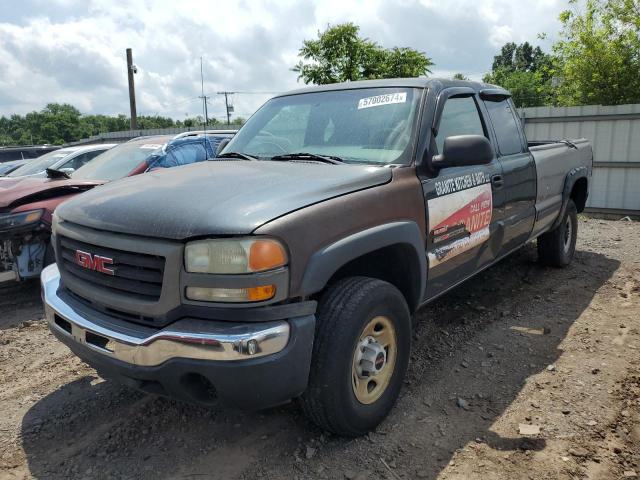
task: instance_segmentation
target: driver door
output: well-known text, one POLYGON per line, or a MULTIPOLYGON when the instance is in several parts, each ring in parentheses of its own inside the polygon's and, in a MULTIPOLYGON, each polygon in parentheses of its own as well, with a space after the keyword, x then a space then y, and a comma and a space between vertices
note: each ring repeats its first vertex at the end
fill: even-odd
MULTIPOLYGON (((500 162, 495 158, 488 164, 441 168, 430 176, 421 179, 427 214, 427 245, 428 277, 426 299, 433 298, 462 281, 492 262, 497 257, 502 241, 500 237, 503 230, 497 227, 501 216, 503 199, 500 190, 502 168, 500 162)), ((475 94, 464 93, 447 97, 445 90, 437 101, 445 104, 436 108, 436 115, 441 112, 436 121, 428 159, 442 152, 445 137, 461 135, 482 135, 491 140, 490 134, 480 115, 479 104, 475 94)))

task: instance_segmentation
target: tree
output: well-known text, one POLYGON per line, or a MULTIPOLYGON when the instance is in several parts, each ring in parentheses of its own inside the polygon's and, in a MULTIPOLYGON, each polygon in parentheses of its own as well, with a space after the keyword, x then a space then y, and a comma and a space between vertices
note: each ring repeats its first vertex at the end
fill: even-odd
MULTIPOLYGON (((594 104, 613 105, 640 102, 640 0, 587 0, 583 10, 574 9, 561 12, 560 19, 563 26, 560 40, 553 46, 557 58, 555 69, 562 81, 558 89, 559 104, 566 105, 594 104)), ((570 0, 570 4, 577 5, 576 0, 570 0)))
POLYGON ((453 75, 452 79, 455 80, 461 80, 468 81, 469 79, 468 77, 461 73, 457 73, 453 75))
MULTIPOLYGON (((0 117, 0 145, 42 143, 61 144, 79 140, 94 135, 111 131, 129 130, 129 118, 124 115, 113 116, 97 115, 82 115, 78 109, 71 105, 51 103, 40 111, 30 112, 23 116, 19 115, 4 116, 0 117)), ((138 123, 141 129, 150 129, 180 126, 179 122, 167 117, 156 116, 138 116, 138 123)))
POLYGON ((527 42, 518 45, 510 41, 502 47, 500 51, 494 58, 492 66, 492 71, 483 77, 483 81, 501 86, 510 91, 515 104, 519 107, 539 106, 553 102, 551 81, 553 60, 551 56, 545 53, 538 47, 534 47, 527 42))
POLYGON ((404 77, 415 77, 431 73, 429 67, 435 64, 422 52, 407 47, 387 49, 368 39, 359 37, 359 27, 352 23, 345 23, 328 28, 323 32, 318 32, 318 40, 305 40, 299 52, 300 61, 292 70, 299 74, 298 79, 302 79, 307 84, 324 84, 365 79, 404 77))
POLYGON ((529 72, 534 72, 539 71, 545 67, 550 66, 551 60, 550 56, 544 53, 539 46, 534 47, 527 42, 517 45, 513 42, 509 42, 502 47, 500 53, 493 58, 492 71, 503 69, 508 72, 522 71, 529 72))

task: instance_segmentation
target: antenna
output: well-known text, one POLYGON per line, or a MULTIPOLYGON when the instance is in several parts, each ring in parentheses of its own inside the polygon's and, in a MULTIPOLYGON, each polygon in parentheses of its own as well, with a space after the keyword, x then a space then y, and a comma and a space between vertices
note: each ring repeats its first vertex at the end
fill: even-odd
POLYGON ((203 139, 203 144, 205 151, 206 158, 209 155, 207 141, 207 132, 206 132, 208 121, 207 101, 208 97, 205 96, 204 91, 203 61, 203 57, 200 55, 201 77, 201 97, 199 97, 203 99, 204 126, 203 131, 204 132, 203 139))
POLYGON ((206 132, 206 128, 208 124, 208 116, 207 101, 209 97, 205 96, 204 91, 204 87, 203 64, 203 58, 201 55, 200 59, 201 73, 201 95, 202 96, 198 97, 203 99, 203 103, 204 125, 204 129, 206 132))

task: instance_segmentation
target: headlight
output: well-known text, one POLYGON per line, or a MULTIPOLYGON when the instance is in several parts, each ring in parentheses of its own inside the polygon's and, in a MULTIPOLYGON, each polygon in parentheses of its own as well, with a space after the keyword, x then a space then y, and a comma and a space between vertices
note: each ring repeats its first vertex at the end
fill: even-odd
POLYGON ((195 241, 187 244, 185 250, 185 269, 191 273, 232 274, 243 274, 270 270, 286 265, 287 257, 284 247, 277 240, 257 238, 217 239, 195 241))
POLYGON ((0 230, 5 230, 17 227, 22 227, 39 222, 44 213, 44 210, 41 209, 35 210, 0 216, 0 230))
MULTIPOLYGON (((284 246, 279 242, 273 239, 257 237, 203 240, 187 243, 185 250, 185 269, 191 273, 220 274, 247 274, 272 270, 287 264, 287 256, 284 246)), ((239 286, 235 288, 186 286, 185 296, 191 300, 214 302, 258 302, 272 299, 276 294, 276 285, 269 284, 254 286, 239 286)))

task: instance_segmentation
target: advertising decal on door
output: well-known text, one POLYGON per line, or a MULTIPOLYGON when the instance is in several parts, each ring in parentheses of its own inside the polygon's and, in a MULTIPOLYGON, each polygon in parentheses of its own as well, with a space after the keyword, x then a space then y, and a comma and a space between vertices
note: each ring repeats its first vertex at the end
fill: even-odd
POLYGON ((492 216, 492 192, 491 187, 483 175, 477 176, 471 175, 443 181, 436 184, 436 192, 439 196, 428 201, 429 221, 431 226, 430 235, 435 248, 428 253, 429 267, 434 267, 454 257, 479 245, 488 240, 490 234, 489 227, 492 216), (472 188, 460 189, 470 185, 472 188))

